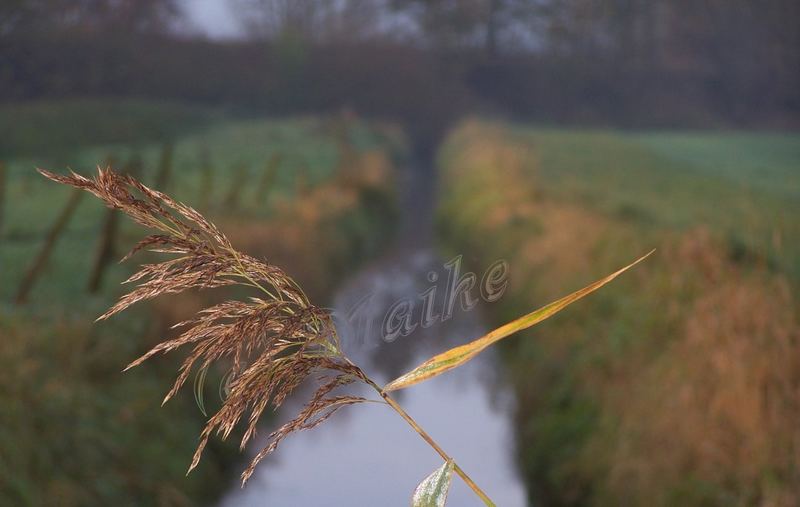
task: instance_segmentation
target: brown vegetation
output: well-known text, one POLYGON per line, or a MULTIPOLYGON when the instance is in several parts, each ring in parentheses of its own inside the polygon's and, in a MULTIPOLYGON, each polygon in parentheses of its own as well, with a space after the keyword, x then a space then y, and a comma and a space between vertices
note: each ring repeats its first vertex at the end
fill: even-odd
POLYGON ((773 270, 761 258, 738 259, 720 234, 703 227, 686 230, 646 227, 594 209, 579 201, 556 200, 537 188, 534 153, 510 131, 473 122, 463 125, 448 141, 443 157, 444 191, 440 222, 449 242, 483 255, 483 262, 503 255, 513 270, 501 320, 528 304, 564 289, 600 267, 620 262, 630 251, 656 245, 658 252, 644 267, 571 313, 571 319, 553 319, 530 339, 509 343, 507 359, 519 399, 518 425, 521 460, 537 500, 555 504, 648 505, 687 504, 789 506, 800 502, 800 425, 800 337, 793 286, 787 274, 773 270))
POLYGON ((721 490, 708 494, 714 503, 726 503, 726 497, 741 504, 789 507, 798 501, 797 492, 791 485, 800 484, 800 432, 796 423, 800 417, 800 334, 791 292, 786 279, 761 272, 747 273, 726 259, 724 250, 709 240, 707 231, 700 230, 679 240, 678 248, 665 260, 672 273, 691 273, 693 280, 681 280, 681 285, 692 284, 695 295, 681 313, 679 333, 650 364, 634 369, 625 390, 631 398, 614 409, 620 413, 620 431, 610 462, 609 491, 644 505, 648 498, 679 495, 687 480, 717 485, 721 490))
POLYGON ((278 408, 292 391, 308 378, 326 371, 330 375, 297 417, 271 434, 269 444, 256 456, 242 476, 245 482, 259 461, 275 449, 280 441, 293 431, 312 428, 342 406, 366 401, 360 397, 330 395, 333 388, 366 378, 361 371, 344 358, 328 312, 311 304, 297 284, 281 269, 235 250, 226 236, 193 209, 145 186, 130 176, 121 176, 109 169, 101 170, 96 178, 90 179, 74 174, 65 177, 41 170, 47 178, 94 194, 110 207, 122 211, 139 224, 159 232, 143 238, 125 258, 141 250, 173 255, 172 259, 144 266, 127 281, 139 284, 99 319, 105 319, 137 303, 165 294, 177 294, 188 290, 240 285, 259 289, 264 294, 247 302, 227 301, 202 310, 195 317, 174 326, 185 329, 178 337, 162 342, 127 367, 137 366, 154 355, 189 346, 192 351, 180 368, 178 377, 164 401, 175 395, 197 364, 201 371, 220 361, 230 361, 229 392, 218 412, 210 418, 203 432, 190 469, 196 466, 211 434, 215 432, 226 439, 243 418, 247 417, 247 428, 241 440, 242 449, 254 435, 261 415, 267 407, 278 408))

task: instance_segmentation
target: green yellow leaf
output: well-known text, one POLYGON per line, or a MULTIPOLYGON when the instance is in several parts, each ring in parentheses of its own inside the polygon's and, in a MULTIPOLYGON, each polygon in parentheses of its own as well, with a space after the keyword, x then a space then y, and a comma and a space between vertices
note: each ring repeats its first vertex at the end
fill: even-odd
POLYGON ((530 327, 544 320, 557 313, 569 305, 605 285, 627 270, 644 260, 656 250, 653 250, 630 264, 607 276, 579 290, 500 327, 469 343, 456 347, 432 357, 409 372, 392 381, 384 387, 384 391, 391 391, 404 388, 434 377, 459 366, 472 359, 487 347, 516 332, 530 327))
POLYGON ((454 464, 452 461, 447 461, 423 480, 417 487, 412 496, 411 507, 444 507, 445 505, 451 481, 454 464))
POLYGON ((204 416, 208 416, 206 410, 204 403, 204 390, 205 382, 208 371, 208 367, 204 367, 199 369, 195 377, 194 388, 194 394, 196 403, 201 412, 204 416))

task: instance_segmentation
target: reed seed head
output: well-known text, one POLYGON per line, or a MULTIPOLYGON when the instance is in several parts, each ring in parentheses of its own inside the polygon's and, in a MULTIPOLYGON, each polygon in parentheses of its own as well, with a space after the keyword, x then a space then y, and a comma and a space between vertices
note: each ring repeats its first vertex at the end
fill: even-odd
POLYGON ((154 232, 137 243, 124 260, 143 250, 172 256, 162 262, 144 265, 124 283, 136 286, 97 320, 105 319, 141 301, 188 290, 238 285, 258 290, 260 294, 245 301, 231 300, 200 310, 194 318, 175 324, 182 332, 175 338, 163 341, 124 368, 129 369, 160 353, 166 353, 182 347, 189 348, 189 353, 179 369, 176 381, 165 397, 165 403, 183 386, 193 370, 204 373, 215 364, 229 364, 228 393, 219 410, 208 419, 189 469, 196 467, 211 434, 216 432, 224 441, 241 421, 246 428, 240 443, 241 449, 254 437, 259 418, 268 407, 277 409, 298 386, 308 379, 315 380, 319 387, 296 417, 271 433, 266 447, 260 451, 242 475, 243 485, 252 474, 256 465, 274 450, 285 437, 296 431, 313 428, 323 422, 341 407, 366 401, 362 397, 335 395, 336 388, 358 381, 367 381, 364 373, 343 355, 330 313, 311 304, 298 284, 280 268, 237 251, 223 233, 194 209, 144 185, 131 176, 116 173, 111 168, 99 169, 95 178, 87 178, 73 172, 65 177, 40 169, 40 173, 51 180, 90 192, 110 207, 118 210, 154 232))

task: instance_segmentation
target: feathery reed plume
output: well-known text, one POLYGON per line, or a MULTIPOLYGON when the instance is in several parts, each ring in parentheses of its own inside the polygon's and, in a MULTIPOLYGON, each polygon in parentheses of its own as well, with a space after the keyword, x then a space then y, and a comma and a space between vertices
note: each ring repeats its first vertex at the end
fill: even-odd
POLYGON ((96 178, 88 179, 73 172, 67 177, 39 170, 47 178, 91 193, 140 224, 158 232, 142 239, 123 260, 142 250, 175 256, 158 264, 146 264, 125 282, 139 284, 97 320, 108 318, 138 302, 191 289, 241 285, 260 290, 263 295, 246 301, 231 300, 201 310, 195 318, 174 325, 185 330, 176 338, 162 342, 126 367, 126 371, 155 355, 187 346, 192 350, 179 368, 178 377, 163 402, 175 395, 196 366, 200 377, 217 361, 230 361, 229 392, 218 411, 207 422, 188 471, 196 467, 213 432, 225 439, 246 416, 246 429, 240 444, 242 449, 255 434, 258 421, 266 407, 279 408, 288 396, 306 379, 316 379, 319 387, 296 417, 270 434, 268 442, 242 474, 242 485, 249 479, 258 463, 275 450, 282 440, 293 432, 315 428, 343 406, 372 401, 362 397, 333 394, 338 388, 358 381, 372 387, 380 397, 377 401, 393 408, 440 456, 446 464, 426 478, 412 497, 412 506, 445 505, 452 471, 459 475, 487 506, 495 505, 457 463, 431 438, 407 412, 389 395, 389 391, 405 388, 439 375, 465 363, 496 342, 544 320, 614 279, 645 257, 588 286, 505 325, 469 343, 439 354, 381 388, 344 355, 330 313, 311 304, 300 287, 281 269, 237 251, 223 233, 192 208, 140 183, 133 176, 117 174, 110 169, 99 169, 96 178))
POLYGON ((297 417, 274 432, 267 446, 255 458, 242 476, 245 483, 259 462, 277 447, 280 441, 294 431, 313 428, 342 406, 363 402, 365 398, 331 395, 335 388, 366 378, 361 370, 344 357, 329 314, 309 302, 300 287, 281 269, 235 250, 226 236, 194 209, 142 184, 131 176, 119 174, 110 169, 99 169, 97 177, 90 179, 74 173, 66 177, 39 169, 48 179, 93 193, 109 206, 126 214, 139 224, 157 231, 141 240, 123 260, 142 250, 173 255, 171 259, 155 264, 146 264, 125 282, 138 284, 97 320, 106 319, 138 302, 191 289, 241 285, 260 289, 264 296, 246 301, 227 301, 201 310, 195 318, 176 324, 173 328, 185 328, 178 337, 160 343, 125 368, 130 369, 157 354, 188 346, 191 351, 180 367, 176 381, 163 402, 174 396, 195 368, 204 371, 217 361, 230 360, 229 392, 219 411, 208 420, 189 470, 196 466, 211 434, 215 432, 226 439, 240 420, 247 417, 247 427, 240 444, 242 449, 254 435, 259 418, 267 406, 280 407, 288 395, 307 378, 319 374, 326 379, 297 417))

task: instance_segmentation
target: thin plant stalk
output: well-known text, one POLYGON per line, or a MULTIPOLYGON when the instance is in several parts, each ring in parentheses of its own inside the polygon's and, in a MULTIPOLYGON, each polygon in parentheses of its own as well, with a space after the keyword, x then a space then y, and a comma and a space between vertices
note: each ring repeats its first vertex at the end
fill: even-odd
POLYGON ((382 398, 385 402, 407 422, 422 439, 442 457, 445 462, 452 462, 454 466, 453 470, 459 475, 462 479, 487 506, 494 507, 495 504, 488 496, 448 454, 433 439, 393 398, 372 380, 367 377, 366 381, 382 398))
POLYGON ((487 506, 493 507, 496 505, 488 496, 467 474, 430 436, 399 404, 386 393, 381 390, 380 394, 387 404, 395 410, 446 462, 452 462, 454 466, 453 469, 483 502, 487 506))

